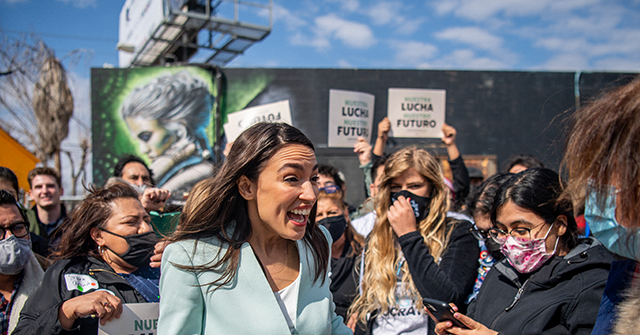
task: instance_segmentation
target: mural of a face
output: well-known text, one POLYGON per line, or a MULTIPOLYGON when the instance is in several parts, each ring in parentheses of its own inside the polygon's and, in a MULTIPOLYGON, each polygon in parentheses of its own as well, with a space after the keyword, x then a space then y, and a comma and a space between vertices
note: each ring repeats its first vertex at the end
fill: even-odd
POLYGON ((206 129, 210 122, 214 99, 210 91, 210 83, 202 77, 186 70, 175 73, 166 73, 153 79, 146 84, 135 87, 125 98, 120 108, 120 116, 125 123, 132 139, 137 142, 140 154, 145 155, 152 161, 149 167, 154 173, 159 187, 168 189, 174 193, 188 192, 195 183, 212 173, 211 148, 206 129))
POLYGON ((145 154, 153 160, 165 153, 177 139, 175 135, 156 120, 139 117, 131 117, 125 119, 133 137, 138 141, 141 153, 145 154))

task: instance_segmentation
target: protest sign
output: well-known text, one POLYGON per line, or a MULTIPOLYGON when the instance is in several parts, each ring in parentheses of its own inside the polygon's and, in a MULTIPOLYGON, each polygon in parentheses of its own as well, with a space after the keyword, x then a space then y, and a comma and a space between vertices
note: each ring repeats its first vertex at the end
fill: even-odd
POLYGON ((288 99, 277 102, 249 108, 229 114, 227 116, 228 122, 223 126, 228 142, 232 142, 246 129, 258 122, 283 122, 292 125, 290 108, 288 99))
POLYGON ((352 147, 357 142, 359 137, 364 137, 369 143, 370 141, 374 110, 374 96, 366 93, 340 90, 331 89, 329 100, 329 120, 328 143, 328 147, 352 147))
POLYGON ((157 334, 157 327, 159 312, 159 303, 132 303, 130 304, 123 304, 123 311, 119 318, 115 318, 103 325, 99 325, 98 335, 153 335, 157 334))
POLYGON ((389 88, 388 93, 388 115, 394 137, 425 138, 438 138, 442 137, 442 133, 441 128, 445 121, 445 104, 446 90, 422 89, 405 89, 389 88))

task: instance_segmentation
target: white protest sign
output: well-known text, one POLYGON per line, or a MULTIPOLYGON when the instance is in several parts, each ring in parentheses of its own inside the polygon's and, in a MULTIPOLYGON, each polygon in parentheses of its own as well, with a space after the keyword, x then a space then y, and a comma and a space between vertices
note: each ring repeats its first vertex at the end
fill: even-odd
POLYGON ((118 319, 115 318, 103 325, 99 325, 98 335, 120 335, 124 334, 131 335, 153 335, 157 334, 157 325, 159 314, 159 303, 132 303, 130 304, 123 304, 123 309, 122 313, 118 319))
POLYGON ((358 92, 331 89, 329 100, 329 120, 328 147, 352 147, 357 142, 359 137, 364 137, 369 143, 370 141, 374 110, 374 95, 358 92))
POLYGON ((390 121, 394 137, 425 138, 442 138, 442 133, 441 129, 445 121, 445 110, 446 90, 422 89, 405 89, 389 88, 388 93, 388 117, 390 121))
POLYGON ((228 122, 223 126, 228 142, 232 142, 246 129, 258 122, 283 122, 292 125, 290 108, 288 99, 277 102, 249 108, 229 114, 227 116, 228 122))

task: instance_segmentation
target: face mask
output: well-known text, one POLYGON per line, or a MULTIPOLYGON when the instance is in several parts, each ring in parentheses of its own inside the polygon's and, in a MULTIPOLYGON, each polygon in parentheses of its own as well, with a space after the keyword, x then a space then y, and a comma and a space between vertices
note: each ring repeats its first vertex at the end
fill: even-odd
POLYGON ((506 242, 502 246, 502 250, 511 265, 520 273, 529 273, 538 269, 550 258, 555 254, 559 238, 556 241, 553 253, 547 254, 546 251, 545 241, 554 224, 552 224, 544 238, 536 239, 531 239, 524 245, 520 244, 512 235, 507 236, 506 242))
POLYGON ((504 255, 501 250, 501 245, 496 242, 491 238, 487 238, 484 242, 487 249, 493 258, 494 260, 499 261, 503 259, 504 255))
POLYGON ((106 248, 110 250, 124 261, 133 266, 140 268, 148 265, 150 261, 150 257, 154 254, 154 246, 158 243, 158 239, 154 231, 126 236, 122 236, 104 229, 100 229, 108 233, 122 238, 126 240, 129 246, 128 250, 122 254, 118 254, 105 245, 106 248))
POLYGON ((418 196, 406 190, 401 190, 403 191, 392 193, 391 198, 392 203, 396 201, 400 195, 406 198, 410 198, 410 202, 412 209, 413 207, 414 214, 418 222, 424 220, 428 216, 430 208, 431 197, 424 197, 418 196))
POLYGON ((4 275, 14 275, 20 273, 30 258, 31 248, 31 242, 29 239, 17 238, 13 235, 0 241, 0 273, 4 275))
POLYGON ((319 221, 318 220, 318 224, 325 226, 328 230, 334 242, 335 242, 341 237, 345 230, 347 225, 346 218, 342 215, 337 216, 327 217, 319 221))
POLYGON ((584 216, 594 237, 600 241, 607 249, 621 256, 636 260, 640 260, 640 234, 638 230, 630 230, 618 223, 615 217, 617 195, 614 187, 610 186, 604 195, 605 199, 603 199, 604 208, 599 207, 600 200, 598 192, 590 191, 587 196, 585 204, 585 212, 584 216))

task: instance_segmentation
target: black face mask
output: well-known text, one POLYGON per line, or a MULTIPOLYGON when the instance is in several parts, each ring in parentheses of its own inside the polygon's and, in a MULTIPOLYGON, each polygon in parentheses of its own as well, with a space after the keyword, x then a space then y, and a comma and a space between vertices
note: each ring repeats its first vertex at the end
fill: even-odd
POLYGON ((501 246, 490 237, 487 237, 485 241, 485 245, 487 249, 496 262, 501 260, 504 258, 504 254, 501 251, 501 246))
POLYGON ((346 218, 342 215, 327 217, 317 222, 317 223, 326 227, 330 233, 334 243, 341 237, 345 230, 347 225, 346 218))
POLYGON ((431 197, 424 197, 418 196, 406 190, 401 191, 392 193, 391 198, 392 203, 396 201, 400 195, 406 198, 410 198, 411 207, 413 208, 414 214, 418 222, 423 220, 429 215, 430 207, 431 197))
POLYGON ((128 250, 122 254, 116 254, 113 250, 106 246, 105 247, 110 250, 124 261, 133 266, 140 268, 149 265, 150 259, 154 252, 154 248, 158 241, 156 234, 152 231, 145 233, 126 236, 122 236, 104 229, 100 229, 108 233, 122 238, 126 240, 129 246, 128 250))

